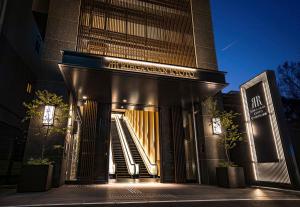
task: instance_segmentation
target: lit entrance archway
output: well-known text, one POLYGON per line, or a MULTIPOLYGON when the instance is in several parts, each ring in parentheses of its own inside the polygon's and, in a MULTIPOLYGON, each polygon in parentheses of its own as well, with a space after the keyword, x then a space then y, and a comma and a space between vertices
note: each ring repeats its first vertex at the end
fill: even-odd
POLYGON ((66 83, 71 91, 75 102, 80 102, 81 126, 77 174, 77 182, 84 183, 107 183, 109 178, 120 177, 117 166, 110 165, 113 157, 114 140, 118 142, 123 158, 122 170, 127 173, 129 179, 141 177, 142 169, 136 161, 129 145, 135 146, 137 153, 145 167, 143 172, 145 176, 160 178, 160 182, 173 182, 177 183, 192 182, 200 182, 200 163, 201 155, 198 149, 201 143, 196 142, 199 138, 196 132, 202 123, 196 120, 195 116, 201 109, 201 102, 205 97, 215 95, 226 85, 223 72, 197 69, 153 63, 104 57, 99 57, 73 52, 64 52, 63 61, 60 67, 66 83), (124 151, 128 151, 124 157, 124 151))

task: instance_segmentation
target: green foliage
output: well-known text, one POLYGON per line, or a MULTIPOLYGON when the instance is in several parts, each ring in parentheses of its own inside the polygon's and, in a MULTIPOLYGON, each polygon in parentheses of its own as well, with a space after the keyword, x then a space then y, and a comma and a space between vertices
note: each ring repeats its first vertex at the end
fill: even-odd
POLYGON ((286 62, 282 65, 281 65, 277 68, 278 80, 278 85, 282 96, 289 98, 296 99, 300 99, 300 62, 286 62))
POLYGON ((58 134, 65 133, 67 129, 68 128, 64 126, 66 121, 69 117, 69 108, 68 104, 65 104, 62 97, 50 92, 49 92, 45 90, 41 91, 37 91, 36 94, 36 98, 34 99, 29 103, 22 103, 25 107, 26 111, 26 115, 24 119, 22 120, 25 121, 31 119, 36 119, 38 124, 37 123, 37 127, 36 134, 39 135, 47 133, 47 136, 49 136, 56 133, 58 134), (44 113, 44 108, 46 105, 53 106, 55 106, 54 124, 51 126, 43 125, 42 121, 44 113))
POLYGON ((27 162, 28 165, 48 165, 54 163, 48 159, 44 159, 38 158, 39 159, 30 158, 27 162))
POLYGON ((243 138, 242 133, 239 132, 239 127, 235 122, 235 118, 239 116, 241 114, 231 111, 219 110, 217 107, 217 101, 214 99, 210 97, 204 102, 204 106, 205 105, 209 115, 213 118, 220 118, 221 125, 222 129, 220 136, 221 137, 220 142, 221 145, 224 149, 226 156, 226 161, 220 163, 220 166, 226 166, 224 167, 232 166, 236 166, 231 162, 230 155, 230 150, 231 150, 237 146, 237 143, 243 141, 243 138))
POLYGON ((34 130, 35 134, 43 137, 41 158, 35 159, 38 164, 39 160, 41 163, 44 159, 45 147, 45 143, 48 137, 57 134, 62 134, 66 133, 67 129, 67 120, 69 117, 69 108, 68 104, 64 103, 62 96, 59 96, 54 93, 51 93, 45 90, 41 91, 37 91, 36 93, 36 98, 29 103, 23 103, 26 111, 26 115, 23 121, 30 120, 34 121, 32 129, 34 130), (46 105, 55 106, 54 120, 53 125, 44 125, 43 123, 44 109, 46 105))

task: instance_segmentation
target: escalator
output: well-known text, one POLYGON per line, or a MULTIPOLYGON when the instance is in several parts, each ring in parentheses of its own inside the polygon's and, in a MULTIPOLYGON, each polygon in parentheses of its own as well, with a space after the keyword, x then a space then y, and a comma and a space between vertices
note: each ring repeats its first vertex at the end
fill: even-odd
POLYGON ((150 178, 152 177, 148 172, 146 167, 141 156, 136 146, 124 120, 123 119, 119 121, 121 121, 121 125, 125 134, 126 139, 130 149, 131 153, 136 164, 139 164, 139 177, 142 178, 150 178))
POLYGON ((126 163, 122 149, 122 148, 115 120, 112 120, 111 125, 111 133, 112 145, 114 161, 116 165, 116 169, 115 173, 117 178, 131 178, 131 176, 128 172, 128 170, 126 164, 126 163))

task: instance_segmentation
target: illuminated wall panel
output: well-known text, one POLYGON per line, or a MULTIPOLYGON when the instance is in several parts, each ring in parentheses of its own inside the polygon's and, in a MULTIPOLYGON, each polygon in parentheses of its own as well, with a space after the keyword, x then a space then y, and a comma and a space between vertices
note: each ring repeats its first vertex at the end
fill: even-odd
POLYGON ((159 117, 158 112, 147 111, 137 110, 126 110, 125 115, 131 125, 132 126, 136 126, 132 128, 139 139, 139 140, 150 161, 157 164, 158 168, 158 175, 160 175, 159 168, 160 168, 159 137, 159 117))
POLYGON ((196 67, 194 43, 190 0, 163 0, 159 1, 153 0, 115 0, 111 1, 103 0, 82 0, 78 34, 77 51, 94 54, 154 62, 192 67, 196 67))

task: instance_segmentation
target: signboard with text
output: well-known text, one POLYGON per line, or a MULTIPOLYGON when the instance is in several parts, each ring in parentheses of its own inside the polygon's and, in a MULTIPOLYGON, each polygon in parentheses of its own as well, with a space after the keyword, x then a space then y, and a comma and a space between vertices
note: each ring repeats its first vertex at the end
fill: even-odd
POLYGON ((258 163, 278 162, 278 158, 275 145, 273 133, 266 101, 266 96, 264 92, 263 83, 259 82, 246 90, 247 99, 247 103, 249 111, 250 118, 254 141, 257 160, 258 163))

